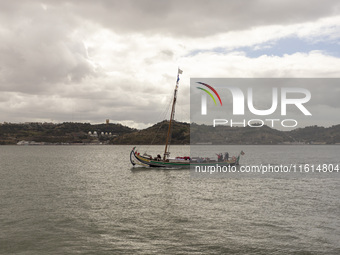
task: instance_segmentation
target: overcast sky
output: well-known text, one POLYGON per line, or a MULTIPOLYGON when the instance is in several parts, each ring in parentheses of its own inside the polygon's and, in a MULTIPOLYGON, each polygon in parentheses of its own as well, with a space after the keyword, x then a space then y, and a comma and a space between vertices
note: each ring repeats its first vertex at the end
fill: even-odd
MULTIPOLYGON (((177 68, 184 70, 180 81, 176 119, 180 121, 189 121, 189 93, 190 77, 340 77, 340 2, 336 0, 251 0, 247 1, 197 0, 132 0, 39 1, 35 0, 15 1, 0 1, 0 122, 61 122, 65 121, 103 123, 106 119, 136 128, 142 128, 163 120, 176 82, 177 68)), ((324 97, 324 105, 327 110, 328 99, 324 97)), ((332 94, 340 96, 339 89, 332 94)), ((328 106, 339 108, 339 104, 328 106)))

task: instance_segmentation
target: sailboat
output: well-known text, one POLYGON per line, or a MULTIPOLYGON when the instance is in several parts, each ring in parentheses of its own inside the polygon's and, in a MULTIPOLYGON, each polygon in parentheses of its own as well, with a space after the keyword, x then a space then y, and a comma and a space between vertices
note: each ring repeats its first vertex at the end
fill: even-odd
POLYGON ((171 136, 172 124, 173 126, 175 111, 175 107, 177 99, 177 94, 180 77, 178 76, 184 72, 180 69, 178 69, 177 79, 172 102, 172 107, 167 135, 165 143, 165 149, 163 154, 163 158, 159 153, 156 157, 154 157, 145 153, 141 155, 134 146, 130 153, 130 161, 133 166, 138 165, 149 167, 184 168, 192 166, 197 166, 214 165, 218 164, 220 166, 232 166, 239 165, 240 156, 245 154, 242 150, 237 157, 231 157, 229 160, 229 155, 222 156, 222 154, 218 154, 216 159, 205 158, 199 157, 192 158, 188 156, 184 156, 172 158, 170 158, 169 143, 171 136))

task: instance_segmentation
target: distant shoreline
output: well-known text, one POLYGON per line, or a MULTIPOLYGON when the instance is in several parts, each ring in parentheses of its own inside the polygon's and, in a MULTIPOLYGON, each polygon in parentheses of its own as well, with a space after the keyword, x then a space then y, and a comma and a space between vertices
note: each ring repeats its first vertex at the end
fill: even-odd
MULTIPOLYGON (((119 124, 114 124, 110 123, 93 125, 89 123, 72 123, 70 122, 57 124, 49 123, 28 123, 18 124, 6 123, 0 125, 0 145, 28 145, 30 146, 53 145, 147 145, 151 144, 158 145, 164 145, 166 138, 168 126, 168 121, 163 121, 143 130, 138 130, 119 124)), ((185 123, 174 121, 172 129, 171 144, 176 145, 190 145, 188 144, 215 145, 223 144, 230 145, 340 145, 340 125, 336 125, 328 128, 316 126, 295 129, 290 131, 280 131, 267 126, 253 127, 231 127, 219 126, 215 128, 211 126, 185 123)))
MULTIPOLYGON (((191 144, 193 145, 187 144, 172 144, 172 146, 203 146, 201 145, 208 146, 243 146, 241 145, 250 146, 340 146, 340 144, 191 144)), ((0 146, 12 146, 25 147, 46 146, 134 146, 134 144, 39 144, 27 145, 9 144, 5 144, 7 145, 0 144, 0 146)), ((154 145, 146 144, 138 144, 138 146, 164 146, 164 144, 152 144, 154 145)))

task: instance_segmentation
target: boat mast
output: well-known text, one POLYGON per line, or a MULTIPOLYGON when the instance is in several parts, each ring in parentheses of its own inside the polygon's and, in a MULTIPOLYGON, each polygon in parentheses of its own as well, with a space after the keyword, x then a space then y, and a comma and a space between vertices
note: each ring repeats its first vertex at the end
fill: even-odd
POLYGON ((169 126, 167 135, 165 149, 163 158, 164 162, 169 154, 170 154, 168 150, 169 141, 171 136, 171 133, 172 123, 174 119, 175 110, 175 106, 177 97, 177 93, 179 81, 179 74, 182 74, 183 71, 178 68, 178 73, 177 77, 176 86, 174 91, 174 95, 173 100, 171 113, 169 122, 169 126))

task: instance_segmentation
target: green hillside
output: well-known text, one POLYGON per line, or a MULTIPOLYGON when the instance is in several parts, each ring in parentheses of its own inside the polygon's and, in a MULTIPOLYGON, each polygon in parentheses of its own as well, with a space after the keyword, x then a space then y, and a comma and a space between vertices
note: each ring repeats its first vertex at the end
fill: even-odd
POLYGON ((119 124, 99 124, 95 125, 88 123, 76 123, 67 122, 58 124, 48 123, 22 123, 24 124, 6 123, 0 125, 0 144, 15 144, 22 140, 49 143, 96 143, 100 142, 109 143, 117 136, 135 131, 136 130, 119 124), (99 136, 90 136, 89 132, 93 133, 95 130, 99 136), (103 136, 99 135, 104 132, 103 136), (104 134, 108 132, 108 136, 104 134))
MULTIPOLYGON (((120 136, 115 138, 113 141, 116 144, 128 144, 133 145, 148 144, 152 144, 156 145, 165 144, 169 123, 168 121, 163 121, 158 123, 153 126, 146 129, 137 131, 120 136)), ((171 143, 174 144, 190 144, 190 125, 187 123, 178 122, 174 121, 173 123, 171 143)))
MULTIPOLYGON (((165 143, 166 137, 168 130, 168 121, 163 121, 141 131, 118 124, 99 124, 95 125, 88 123, 70 123, 70 122, 58 124, 48 123, 32 123, 18 124, 8 123, 0 124, 0 144, 16 144, 21 141, 35 141, 36 143, 53 144, 126 144, 132 145, 149 144, 160 145, 165 143)), ((300 128, 290 131, 280 131, 267 126, 257 127, 237 127, 219 126, 215 127, 204 125, 190 124, 176 121, 173 123, 171 144, 198 144, 202 143, 221 144, 328 144, 340 144, 340 125, 336 125, 328 128, 315 126, 300 128)))

